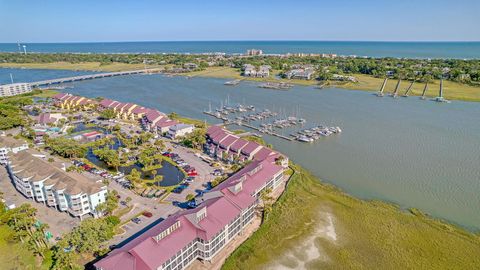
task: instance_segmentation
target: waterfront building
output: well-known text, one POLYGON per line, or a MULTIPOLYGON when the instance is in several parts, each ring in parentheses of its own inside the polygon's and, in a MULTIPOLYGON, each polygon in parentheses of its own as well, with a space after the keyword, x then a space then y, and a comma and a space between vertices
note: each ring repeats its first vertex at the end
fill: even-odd
POLYGON ((258 70, 257 73, 257 77, 261 77, 264 78, 269 76, 270 75, 270 71, 271 67, 268 65, 261 65, 258 70))
POLYGON ((193 125, 185 124, 180 124, 182 123, 171 126, 169 129, 167 135, 169 138, 176 139, 180 137, 183 137, 193 132, 194 131, 194 127, 193 125))
POLYGON ((250 77, 263 77, 261 78, 267 77, 271 74, 269 73, 271 68, 269 65, 261 65, 257 71, 256 67, 250 64, 245 64, 242 68, 243 72, 243 76, 250 77))
POLYGON ((242 234, 255 217, 255 209, 259 202, 260 194, 265 190, 275 190, 285 181, 284 168, 276 163, 274 156, 261 161, 257 160, 253 161, 210 191, 195 200, 198 206, 194 209, 186 210, 180 210, 146 231, 123 246, 110 252, 105 258, 94 264, 97 270, 126 270, 141 269, 174 270, 185 269, 196 260, 210 261, 229 243, 239 235, 242 234))
POLYGON ((293 69, 285 73, 285 77, 288 79, 301 79, 308 80, 312 79, 314 72, 314 68, 306 67, 308 68, 299 68, 293 69))
POLYGON ((142 122, 142 124, 146 130, 154 131, 156 127, 156 124, 160 122, 163 118, 164 121, 167 117, 166 114, 163 113, 157 110, 150 109, 143 117, 142 122))
POLYGON ((73 216, 82 219, 87 213, 97 217, 102 214, 96 211, 96 207, 100 204, 106 201, 107 187, 101 183, 93 181, 78 173, 68 173, 41 159, 32 155, 26 151, 22 151, 15 154, 9 155, 8 162, 6 166, 10 177, 16 189, 27 198, 34 200, 39 203, 42 203, 49 207, 53 207, 60 211, 65 211, 73 216))
POLYGON ((10 84, 0 85, 0 97, 5 97, 18 95, 27 93, 32 92, 32 88, 30 84, 28 83, 14 83, 10 84))
POLYGON ((248 141, 237 136, 219 126, 210 126, 206 131, 207 141, 204 150, 210 157, 224 161, 224 162, 233 163, 245 162, 251 160, 263 160, 273 156, 282 156, 281 161, 281 165, 286 168, 288 165, 288 158, 281 154, 269 148, 252 141, 248 141))
POLYGON ((357 82, 358 81, 356 77, 352 76, 343 75, 337 74, 333 74, 332 76, 332 80, 341 81, 357 82))
POLYGON ((55 105, 63 109, 68 110, 89 110, 95 108, 97 102, 93 100, 89 99, 85 97, 77 96, 71 94, 65 93, 59 93, 52 97, 55 101, 55 105))
POLYGON ((172 120, 168 118, 163 118, 155 124, 155 129, 153 130, 161 134, 166 134, 172 126, 179 124, 179 122, 172 120))
POLYGON ((243 69, 243 76, 251 77, 255 77, 257 72, 255 66, 254 66, 250 64, 245 64, 242 69, 243 69))

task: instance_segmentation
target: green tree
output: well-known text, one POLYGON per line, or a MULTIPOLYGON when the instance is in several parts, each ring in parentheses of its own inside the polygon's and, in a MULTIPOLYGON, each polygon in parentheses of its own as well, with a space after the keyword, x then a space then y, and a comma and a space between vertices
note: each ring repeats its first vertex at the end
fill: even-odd
POLYGON ((111 149, 105 147, 99 149, 93 150, 93 152, 99 159, 103 161, 110 167, 112 167, 116 169, 114 170, 118 170, 118 168, 121 164, 121 162, 119 154, 117 150, 111 149))
POLYGON ((112 109, 106 109, 102 111, 101 111, 99 115, 101 119, 105 119, 107 120, 112 119, 116 117, 116 114, 114 110, 112 109))
POLYGON ((194 199, 195 197, 195 195, 190 193, 191 194, 186 195, 186 201, 190 201, 194 199))
POLYGON ((87 154, 87 149, 85 146, 74 140, 61 137, 56 138, 46 138, 46 145, 51 149, 52 153, 56 154, 63 157, 70 158, 76 158, 83 157, 87 154))
POLYGON ((107 215, 110 214, 112 214, 114 210, 118 207, 118 199, 117 197, 118 193, 114 190, 107 192, 106 201, 102 203, 98 204, 95 210, 100 213, 103 213, 107 215))
POLYGON ((137 169, 133 168, 130 172, 126 177, 132 184, 134 188, 138 188, 141 184, 142 183, 141 174, 137 169))

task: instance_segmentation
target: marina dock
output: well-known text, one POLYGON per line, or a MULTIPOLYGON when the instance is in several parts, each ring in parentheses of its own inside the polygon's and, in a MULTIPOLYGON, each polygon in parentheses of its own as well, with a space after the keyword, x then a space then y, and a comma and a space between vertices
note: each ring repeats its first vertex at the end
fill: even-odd
MULTIPOLYGON (((295 129, 297 127, 303 128, 306 121, 305 119, 295 116, 285 116, 281 119, 278 115, 283 113, 273 112, 267 109, 255 113, 255 107, 251 105, 249 106, 245 106, 240 104, 235 107, 228 106, 228 98, 225 106, 223 104, 218 108, 212 111, 211 104, 209 104, 209 109, 202 112, 205 114, 223 121, 223 125, 238 125, 258 132, 264 134, 269 135, 289 141, 298 140, 296 141, 312 143, 322 137, 326 137, 335 134, 341 133, 341 129, 338 127, 316 126, 309 129, 303 129, 295 131, 289 135, 284 135, 277 132, 279 130, 286 128, 291 128, 295 129), (258 125, 254 125, 250 123, 257 121, 263 121, 258 125), (234 117, 229 117, 230 113, 234 115, 234 117)), ((259 136, 256 132, 255 136, 259 136)))

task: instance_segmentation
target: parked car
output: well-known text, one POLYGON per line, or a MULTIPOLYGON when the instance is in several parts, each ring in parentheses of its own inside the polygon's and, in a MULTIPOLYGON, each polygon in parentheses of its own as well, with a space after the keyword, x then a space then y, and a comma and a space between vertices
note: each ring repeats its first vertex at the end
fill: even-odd
POLYGON ((138 218, 134 218, 130 220, 136 224, 139 224, 141 221, 141 219, 137 217, 138 218))
POLYGON ((174 193, 181 194, 182 193, 184 189, 180 187, 177 187, 171 191, 174 193))
POLYGON ((145 211, 141 214, 144 216, 149 218, 153 216, 153 214, 151 212, 145 211))

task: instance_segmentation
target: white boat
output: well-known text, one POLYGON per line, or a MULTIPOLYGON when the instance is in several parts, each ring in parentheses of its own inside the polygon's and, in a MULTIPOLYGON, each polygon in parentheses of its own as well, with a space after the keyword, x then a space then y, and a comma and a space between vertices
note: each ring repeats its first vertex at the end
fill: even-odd
POLYGON ((298 137, 297 140, 303 142, 312 142, 315 140, 311 138, 303 135, 302 135, 298 137))

